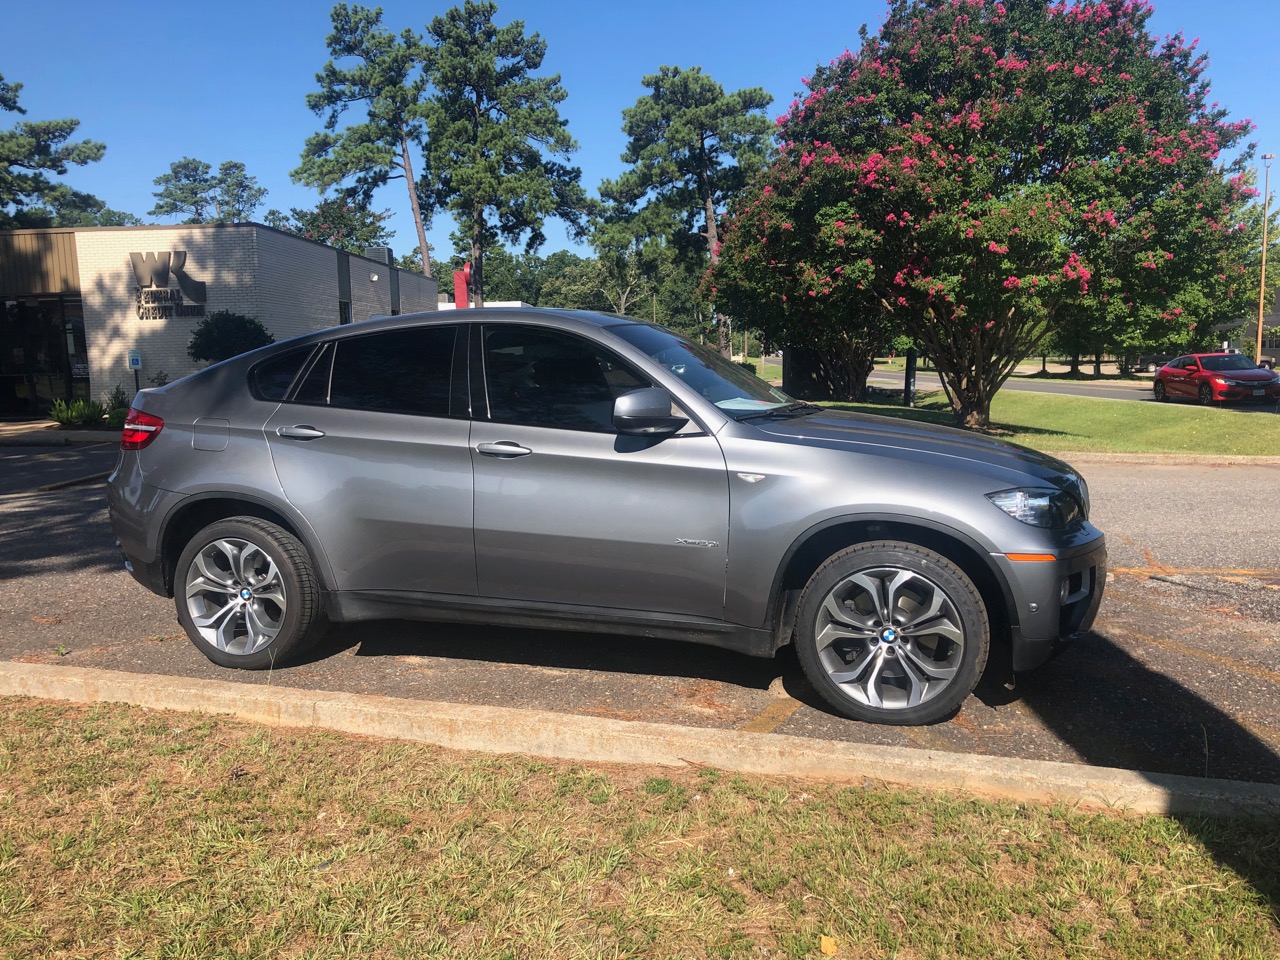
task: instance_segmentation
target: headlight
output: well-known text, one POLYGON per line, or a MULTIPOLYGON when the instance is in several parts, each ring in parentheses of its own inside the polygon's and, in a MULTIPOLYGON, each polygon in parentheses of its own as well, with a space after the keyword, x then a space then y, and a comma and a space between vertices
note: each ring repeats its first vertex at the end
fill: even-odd
POLYGON ((996 506, 1015 519, 1034 526, 1048 528, 1065 528, 1083 517, 1081 505, 1071 494, 1061 490, 1045 488, 1020 488, 987 494, 987 498, 996 506))

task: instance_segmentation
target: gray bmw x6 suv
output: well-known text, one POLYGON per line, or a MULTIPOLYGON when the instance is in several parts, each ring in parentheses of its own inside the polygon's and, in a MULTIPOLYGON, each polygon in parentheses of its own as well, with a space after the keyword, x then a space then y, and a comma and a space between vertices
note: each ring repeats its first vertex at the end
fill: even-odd
POLYGON ((277 343, 136 396, 108 490, 112 520, 129 568, 144 587, 176 600, 177 616, 196 647, 219 665, 255 669, 286 661, 314 643, 329 623, 398 618, 560 628, 695 641, 766 658, 792 642, 809 681, 834 709, 852 718, 903 725, 933 722, 953 713, 991 661, 1004 671, 1032 669, 1093 623, 1105 582, 1105 538, 1088 521, 1087 485, 1068 465, 1048 456, 963 431, 819 408, 793 399, 697 344, 649 323, 589 312, 487 309, 374 319, 277 343))

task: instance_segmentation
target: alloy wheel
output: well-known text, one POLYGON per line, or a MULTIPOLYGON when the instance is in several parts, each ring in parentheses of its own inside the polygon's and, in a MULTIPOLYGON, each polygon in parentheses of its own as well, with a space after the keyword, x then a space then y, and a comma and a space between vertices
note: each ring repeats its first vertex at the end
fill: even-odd
POLYGON ((253 654, 270 644, 281 631, 287 609, 287 599, 279 568, 262 547, 245 539, 221 538, 207 543, 193 558, 186 573, 184 589, 187 608, 193 625, 203 639, 218 650, 237 655, 253 654))
POLYGON ((916 571, 896 567, 880 566, 860 570, 838 582, 825 598, 814 627, 818 657, 829 678, 846 695, 862 705, 881 710, 901 710, 918 706, 942 694, 955 678, 963 660, 966 640, 962 619, 953 600, 937 583, 916 571))

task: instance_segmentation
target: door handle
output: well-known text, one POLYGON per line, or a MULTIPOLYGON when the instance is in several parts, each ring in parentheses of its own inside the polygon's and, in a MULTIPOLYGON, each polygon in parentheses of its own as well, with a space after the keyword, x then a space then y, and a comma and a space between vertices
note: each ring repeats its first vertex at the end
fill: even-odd
POLYGON ((507 459, 526 456, 534 452, 528 448, 511 441, 500 441, 480 443, 476 448, 479 453, 483 455, 507 459))
POLYGON ((325 432, 308 425, 296 425, 291 427, 287 426, 279 427, 276 432, 280 437, 285 438, 301 440, 310 440, 325 437, 325 432))

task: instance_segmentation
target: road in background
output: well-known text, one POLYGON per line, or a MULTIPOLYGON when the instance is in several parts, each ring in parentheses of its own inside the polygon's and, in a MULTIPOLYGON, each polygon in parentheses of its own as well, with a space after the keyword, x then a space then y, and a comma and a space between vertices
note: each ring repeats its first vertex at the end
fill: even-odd
MULTIPOLYGON (((1108 380, 1086 381, 1053 380, 1029 377, 1025 375, 1010 377, 1000 389, 1007 390, 1109 399, 1142 400, 1154 401, 1151 380, 1108 380)), ((904 372, 891 370, 877 370, 868 377, 868 384, 885 389, 902 390, 904 381, 904 372)), ((921 391, 941 391, 941 384, 937 374, 931 371, 917 371, 916 390, 921 391)))

